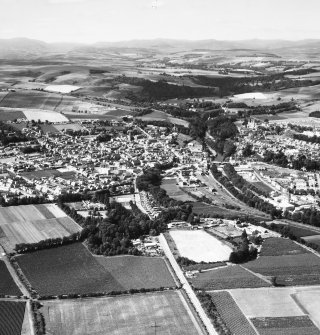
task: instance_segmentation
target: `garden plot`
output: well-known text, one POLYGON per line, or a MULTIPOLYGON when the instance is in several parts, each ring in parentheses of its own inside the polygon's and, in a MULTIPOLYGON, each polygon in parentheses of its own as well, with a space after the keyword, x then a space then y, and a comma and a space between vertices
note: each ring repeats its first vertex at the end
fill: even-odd
POLYGON ((186 257, 194 261, 199 262, 215 262, 228 260, 232 249, 214 237, 203 231, 185 230, 171 230, 170 233, 176 245, 180 255, 183 257, 186 257))

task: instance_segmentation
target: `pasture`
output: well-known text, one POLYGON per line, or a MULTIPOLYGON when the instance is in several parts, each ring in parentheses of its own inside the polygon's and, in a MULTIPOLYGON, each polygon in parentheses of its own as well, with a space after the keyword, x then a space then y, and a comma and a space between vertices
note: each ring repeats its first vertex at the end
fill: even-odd
POLYGON ((62 114, 57 112, 45 110, 41 110, 29 109, 28 110, 24 110, 24 114, 25 114, 27 120, 31 121, 32 120, 38 121, 39 120, 42 122, 46 122, 46 121, 55 123, 56 122, 68 122, 69 120, 62 114))
POLYGON ((214 237, 207 233, 203 231, 191 230, 171 230, 170 234, 174 241, 181 256, 186 257, 194 261, 199 262, 216 262, 228 260, 232 249, 214 237))
POLYGON ((62 238, 81 231, 83 229, 62 211, 59 207, 53 204, 43 204, 41 205, 29 205, 4 207, 0 208, 0 242, 7 251, 13 251, 16 245, 22 243, 35 243, 52 238, 62 238))
POLYGON ((19 289, 13 279, 4 261, 1 260, 1 255, 0 257, 0 295, 18 296, 22 295, 21 291, 19 289))
POLYGON ((314 244, 318 246, 320 246, 320 235, 312 235, 310 236, 303 236, 303 240, 305 240, 307 242, 314 244))
POLYGON ((238 265, 233 265, 215 269, 208 271, 203 271, 199 273, 193 278, 190 279, 190 281, 195 288, 203 290, 221 290, 225 289, 246 288, 256 288, 270 286, 270 284, 249 272, 238 265))
POLYGON ((21 335, 22 327, 24 319, 26 303, 25 302, 11 301, 0 300, 0 335, 21 335))
POLYGON ((182 295, 179 291, 170 291, 160 293, 131 295, 116 297, 92 299, 67 300, 55 301, 45 301, 42 310, 45 318, 47 332, 53 335, 85 335, 89 334, 94 335, 114 334, 121 335, 148 335, 156 332, 161 334, 176 335, 194 335, 202 333, 197 323, 187 305, 182 295))
POLYGON ((162 180, 162 183, 160 187, 166 191, 168 196, 176 200, 185 201, 194 201, 194 199, 184 192, 180 188, 176 183, 176 178, 166 178, 162 180))
POLYGON ((229 292, 223 291, 221 292, 215 292, 210 294, 211 298, 215 305, 220 315, 223 319, 229 329, 233 334, 242 335, 256 335, 256 333, 252 326, 248 320, 242 312, 230 294, 229 292))
POLYGON ((173 124, 181 125, 185 127, 189 127, 189 122, 178 118, 171 117, 171 115, 161 111, 153 111, 152 113, 139 117, 136 118, 145 121, 165 121, 169 122, 173 124))
POLYGON ((44 88, 45 91, 59 93, 70 93, 79 89, 81 88, 79 86, 69 85, 49 85, 44 88))

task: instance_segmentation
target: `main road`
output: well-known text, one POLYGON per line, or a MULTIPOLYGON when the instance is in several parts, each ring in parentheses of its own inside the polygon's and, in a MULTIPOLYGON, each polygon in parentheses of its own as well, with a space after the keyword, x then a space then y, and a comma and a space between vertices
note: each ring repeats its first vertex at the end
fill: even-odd
POLYGON ((206 314, 200 302, 192 288, 187 280, 184 275, 180 267, 176 261, 163 234, 160 234, 159 239, 162 248, 166 256, 170 262, 172 267, 173 268, 185 291, 199 316, 207 330, 210 335, 218 335, 213 326, 210 320, 206 314))

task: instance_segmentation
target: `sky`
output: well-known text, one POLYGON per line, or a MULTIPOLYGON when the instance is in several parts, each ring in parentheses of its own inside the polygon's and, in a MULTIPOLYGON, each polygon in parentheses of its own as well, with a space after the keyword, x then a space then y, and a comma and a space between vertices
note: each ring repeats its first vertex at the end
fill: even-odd
POLYGON ((42 40, 48 42, 62 42, 93 43, 103 41, 119 41, 137 39, 146 39, 163 38, 196 40, 207 39, 228 40, 263 39, 283 39, 292 40, 320 38, 320 26, 319 22, 320 6, 320 0, 0 0, 0 38, 24 37, 42 40))

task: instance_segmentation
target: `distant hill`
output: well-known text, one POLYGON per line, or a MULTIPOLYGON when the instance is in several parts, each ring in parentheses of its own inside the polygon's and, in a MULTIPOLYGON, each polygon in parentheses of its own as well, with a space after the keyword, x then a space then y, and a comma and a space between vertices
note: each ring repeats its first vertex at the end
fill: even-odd
POLYGON ((38 57, 57 53, 58 54, 71 52, 75 53, 79 52, 84 53, 86 52, 91 53, 118 49, 125 50, 141 50, 153 52, 165 52, 169 53, 173 52, 197 50, 248 50, 267 51, 281 50, 285 51, 296 50, 302 50, 305 52, 320 52, 320 40, 301 40, 297 41, 277 40, 263 40, 255 39, 251 40, 229 41, 221 41, 212 39, 206 40, 184 40, 164 39, 142 40, 136 40, 113 42, 101 42, 93 44, 57 43, 47 43, 42 41, 25 38, 16 38, 12 39, 0 39, 0 58, 4 59, 9 58, 38 57))

